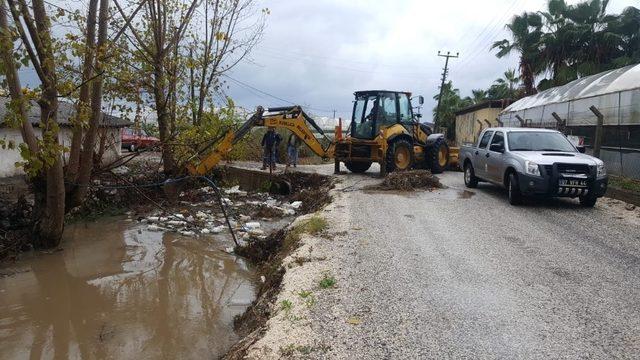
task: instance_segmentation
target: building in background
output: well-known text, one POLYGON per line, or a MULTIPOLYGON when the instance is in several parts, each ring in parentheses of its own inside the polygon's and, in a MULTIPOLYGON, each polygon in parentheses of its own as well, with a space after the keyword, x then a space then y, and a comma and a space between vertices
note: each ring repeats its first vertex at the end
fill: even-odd
POLYGON ((461 146, 467 144, 476 143, 479 135, 482 130, 491 127, 500 126, 498 118, 503 109, 512 102, 508 99, 500 100, 488 100, 462 109, 456 112, 455 127, 455 136, 456 146, 461 146))
MULTIPOLYGON (((24 174, 21 168, 15 166, 16 162, 22 161, 18 148, 22 141, 21 130, 7 126, 5 120, 9 98, 5 97, 0 97, 0 139, 4 140, 7 144, 11 143, 13 148, 0 149, 0 178, 22 175, 24 174)), ((108 115, 103 113, 101 124, 98 133, 98 138, 96 146, 96 153, 103 153, 102 161, 106 163, 110 162, 121 155, 121 142, 120 129, 131 124, 128 120, 108 115)), ((75 116, 75 105, 70 103, 59 101, 57 119, 60 126, 59 139, 60 143, 66 147, 71 147, 72 129, 70 120, 75 116)), ((36 136, 40 137, 42 131, 39 127, 40 119, 40 108, 35 101, 31 103, 28 112, 28 119, 33 124, 36 136)), ((65 154, 65 160, 68 155, 69 154, 65 154)))
POLYGON ((618 69, 612 70, 575 80, 563 86, 552 88, 531 96, 519 100, 508 107, 500 114, 500 120, 507 126, 521 126, 555 128, 559 125, 556 117, 562 121, 561 127, 566 134, 583 137, 587 148, 592 147, 598 117, 589 108, 593 106, 604 115, 602 145, 600 156, 611 173, 633 178, 640 179, 640 63, 618 69))

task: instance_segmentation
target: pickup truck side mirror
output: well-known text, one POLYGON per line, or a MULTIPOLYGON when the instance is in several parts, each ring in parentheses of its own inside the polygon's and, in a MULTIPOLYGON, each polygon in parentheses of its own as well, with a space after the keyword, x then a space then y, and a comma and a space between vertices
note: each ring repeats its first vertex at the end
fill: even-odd
POLYGON ((504 153, 504 143, 500 142, 499 143, 491 144, 490 147, 490 151, 504 153))
POLYGON ((577 146, 577 149, 579 153, 585 153, 586 149, 585 146, 581 145, 582 146, 577 146))

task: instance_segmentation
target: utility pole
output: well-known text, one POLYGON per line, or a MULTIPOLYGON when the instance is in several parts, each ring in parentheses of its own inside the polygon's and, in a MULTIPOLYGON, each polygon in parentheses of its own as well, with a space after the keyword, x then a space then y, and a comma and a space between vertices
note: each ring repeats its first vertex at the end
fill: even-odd
POLYGON ((337 119, 336 118, 336 111, 334 108, 333 113, 333 120, 337 119))
POLYGON ((438 129, 438 125, 440 121, 440 108, 444 86, 448 72, 448 63, 450 58, 458 58, 460 53, 456 53, 456 55, 451 55, 448 50, 446 54, 442 54, 438 50, 438 56, 446 58, 445 63, 444 69, 442 74, 442 78, 439 96, 436 111, 436 115, 434 121, 434 130, 438 129))

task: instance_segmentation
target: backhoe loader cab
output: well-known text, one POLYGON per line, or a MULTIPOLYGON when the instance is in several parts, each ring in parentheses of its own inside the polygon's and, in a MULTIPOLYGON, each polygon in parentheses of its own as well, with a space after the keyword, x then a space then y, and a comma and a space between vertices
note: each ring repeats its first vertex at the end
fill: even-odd
POLYGON ((406 170, 412 168, 424 168, 429 169, 434 173, 441 173, 448 165, 449 151, 443 134, 433 134, 430 128, 424 124, 419 123, 418 118, 413 112, 411 101, 411 93, 381 90, 354 92, 355 97, 349 135, 346 139, 337 140, 335 150, 336 170, 339 170, 339 162, 344 162, 348 169, 353 172, 365 172, 374 161, 380 164, 382 173, 398 170, 406 170))

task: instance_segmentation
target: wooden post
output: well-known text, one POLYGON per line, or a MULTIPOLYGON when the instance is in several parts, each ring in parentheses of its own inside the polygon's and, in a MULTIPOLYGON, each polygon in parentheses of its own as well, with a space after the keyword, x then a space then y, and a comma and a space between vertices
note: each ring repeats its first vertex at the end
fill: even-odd
POLYGON ((482 122, 478 119, 476 119, 476 122, 480 125, 480 129, 478 130, 478 134, 477 134, 476 139, 477 141, 477 137, 478 139, 482 131, 483 126, 482 122))
POLYGON ((527 125, 525 120, 520 116, 519 115, 515 115, 516 119, 520 122, 521 127, 526 127, 527 125))
POLYGON ((566 121, 561 118, 556 112, 552 112, 551 116, 552 115, 553 116, 557 123, 557 130, 564 132, 566 124, 566 121))
POLYGON ((593 156, 600 158, 600 153, 602 141, 603 131, 603 120, 604 116, 594 105, 589 108, 597 118, 597 121, 593 146, 593 156))
POLYGON ((484 120, 487 124, 489 128, 493 126, 492 125, 487 119, 484 119, 484 120))

